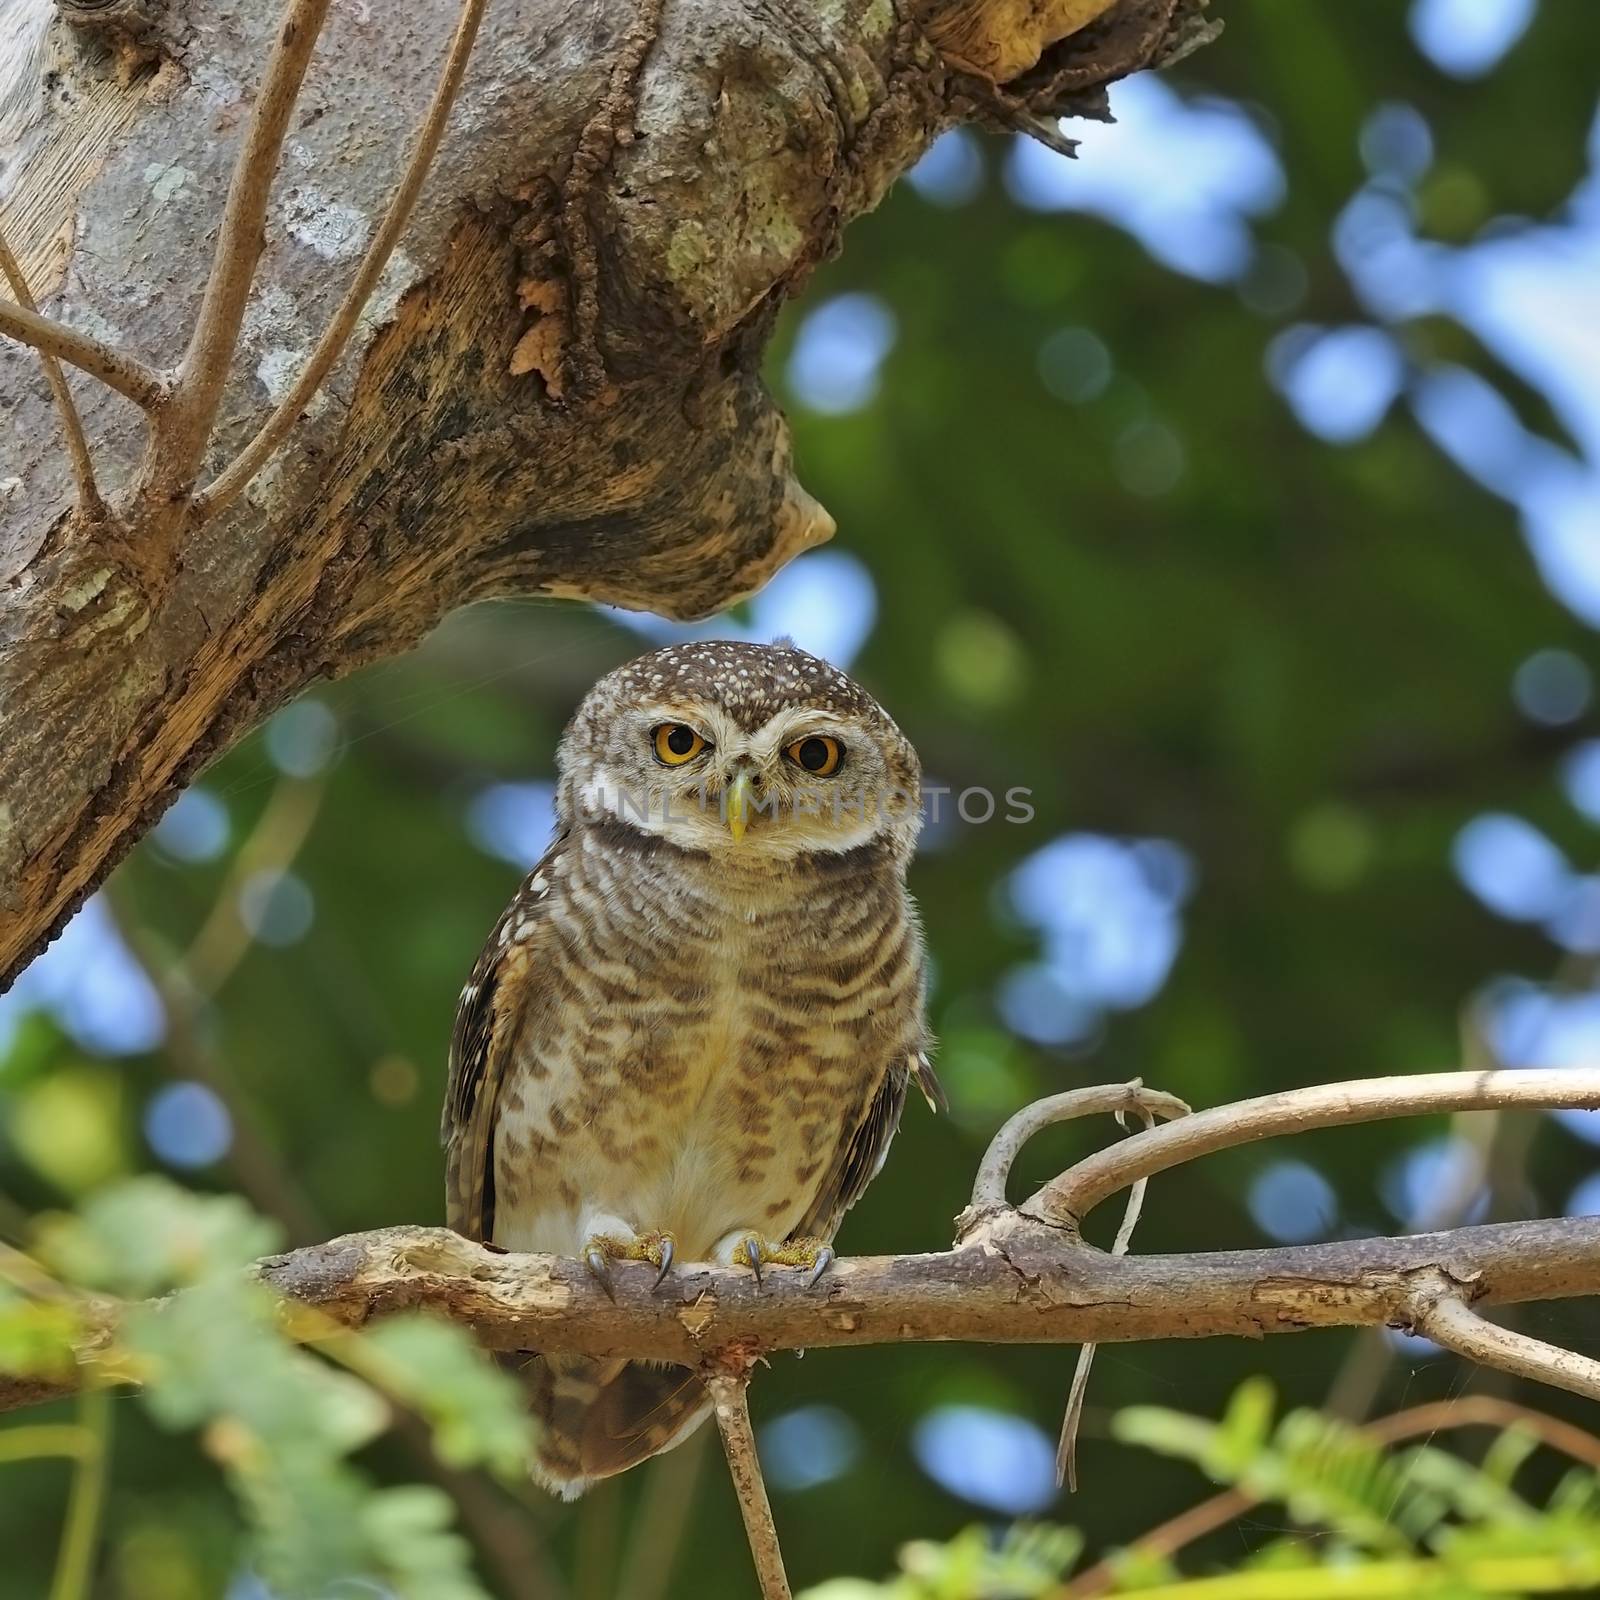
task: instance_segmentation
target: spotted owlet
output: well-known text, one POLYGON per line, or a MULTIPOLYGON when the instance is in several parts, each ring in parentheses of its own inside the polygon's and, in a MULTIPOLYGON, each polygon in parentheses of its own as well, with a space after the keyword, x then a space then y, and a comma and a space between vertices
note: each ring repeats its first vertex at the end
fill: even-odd
MULTIPOLYGON (((913 1078, 933 1104, 939 1088, 926 1059, 922 938, 904 880, 919 823, 919 762, 909 742, 873 698, 832 666, 790 645, 707 642, 659 649, 603 677, 582 703, 560 743, 556 838, 497 923, 460 999, 444 1116, 450 1224, 464 1235, 508 1248, 580 1256, 605 1281, 611 1258, 650 1259, 665 1277, 674 1259, 826 1270, 837 1225, 881 1167, 913 1078)), ((683 1440, 709 1411, 701 1382, 687 1369, 566 1356, 521 1358, 539 1431, 533 1475, 565 1498, 683 1440)))

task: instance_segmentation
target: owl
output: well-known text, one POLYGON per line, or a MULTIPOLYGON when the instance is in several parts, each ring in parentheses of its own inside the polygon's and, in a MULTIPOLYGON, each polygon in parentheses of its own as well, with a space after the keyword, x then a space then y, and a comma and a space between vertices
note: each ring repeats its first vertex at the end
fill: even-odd
MULTIPOLYGON (((872 697, 831 665, 791 645, 715 641, 677 645, 648 654, 602 678, 579 706, 559 745, 556 837, 495 926, 458 1003, 443 1121, 449 1223, 464 1236, 510 1249, 578 1256, 608 1285, 613 1259, 648 1259, 664 1281, 676 1260, 823 1274, 839 1222, 882 1166, 913 1080, 934 1106, 943 1099, 928 1060, 922 938, 904 880, 919 826, 919 760, 905 736, 872 697)), ((532 1475, 564 1499, 683 1440, 710 1411, 700 1379, 679 1366, 531 1354, 517 1358, 538 1425, 532 1475)))

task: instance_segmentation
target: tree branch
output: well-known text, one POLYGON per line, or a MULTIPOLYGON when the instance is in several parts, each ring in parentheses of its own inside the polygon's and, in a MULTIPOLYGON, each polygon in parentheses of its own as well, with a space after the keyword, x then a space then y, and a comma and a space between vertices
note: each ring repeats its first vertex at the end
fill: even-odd
MULTIPOLYGON (((105 517, 105 507, 99 492, 83 428, 69 388, 57 358, 47 350, 39 349, 40 362, 57 407, 77 487, 80 511, 87 520, 96 523, 105 517)), ((25 275, 4 237, 0 234, 0 269, 22 309, 37 316, 38 308, 32 297, 25 275)))
POLYGON ((715 1416, 747 1534, 763 1600, 791 1600, 791 1592, 761 1470, 748 1408, 748 1372, 707 1374, 705 1381, 713 1401, 715 1416))
MULTIPOLYGON (((175 381, 80 333, 0 301, 0 329, 95 374, 154 414, 148 436, 113 419, 92 441, 102 478, 130 483, 93 541, 57 537, 73 501, 65 452, 39 452, 45 397, 24 393, 13 427, 29 445, 28 494, 10 497, 0 531, 8 603, 0 620, 0 987, 50 938, 192 775, 309 683, 410 647, 455 606, 510 593, 586 597, 683 618, 705 616, 756 590, 787 560, 831 536, 832 520, 796 479, 787 425, 760 377, 777 310, 940 133, 962 119, 1046 128, 1108 83, 1165 59, 1194 37, 1195 0, 927 0, 912 7, 848 0, 824 9, 600 0, 576 8, 507 0, 492 13, 494 41, 463 75, 479 0, 385 11, 381 27, 324 0, 291 0, 266 67, 256 27, 206 29, 207 74, 181 70, 193 42, 157 7, 140 47, 161 56, 161 89, 120 106, 116 158, 80 184, 57 182, 54 164, 75 158, 76 115, 16 169, 48 203, 29 214, 28 250, 45 237, 67 240, 60 297, 72 322, 136 315, 140 349, 185 350, 175 381), (151 172, 181 174, 188 204, 217 219, 214 252, 151 245, 151 172), (242 145, 219 139, 216 83, 260 83, 242 145), (93 304, 72 258, 88 237, 121 274, 113 296, 93 304), (295 141, 282 226, 262 253, 269 194, 287 137, 295 141), (210 449, 227 461, 203 508, 190 499, 210 449), (313 108, 294 108, 325 13, 313 108), (370 243, 347 288, 331 269, 366 231, 370 243), (412 148, 397 189, 394 149, 412 148), (299 448, 273 455, 292 426, 299 448)), ((61 101, 81 106, 101 90, 84 60, 68 55, 61 101)), ((0 387, 9 387, 17 356, 0 347, 0 387)))
POLYGON ((8 300, 0 299, 0 333, 43 353, 61 359, 96 378, 149 412, 161 404, 167 391, 165 375, 129 355, 71 327, 8 300))
MULTIPOLYGON (((893 1342, 1093 1343, 1274 1334, 1319 1327, 1414 1326, 1490 1364, 1552 1382, 1545 1348, 1497 1329, 1490 1335, 1439 1305, 1447 1298, 1485 1306, 1600 1294, 1600 1217, 1498 1223, 1432 1233, 1264 1249, 1134 1257, 1109 1254, 1022 1210, 959 1218, 964 1244, 941 1254, 841 1260, 813 1290, 802 1273, 769 1272, 760 1282, 742 1268, 684 1265, 658 1286, 650 1264, 618 1262, 608 1289, 577 1260, 500 1252, 441 1229, 397 1227, 346 1236, 261 1261, 256 1272, 287 1301, 316 1308, 308 1339, 327 1323, 355 1327, 397 1311, 424 1309, 466 1324, 487 1348, 664 1361, 699 1368, 733 1353, 746 1362, 759 1352, 893 1342)), ((1324 1086, 1213 1109, 1127 1139, 1080 1162, 1052 1186, 1074 1197, 1103 1194, 1207 1149, 1220 1149, 1268 1128, 1321 1126, 1436 1110, 1507 1106, 1592 1107, 1600 1104, 1600 1068, 1437 1074, 1324 1086), (1203 1134, 1178 1151, 1154 1143, 1198 1125, 1203 1134)), ((84 1346, 89 1355, 114 1339, 115 1308, 86 1300, 84 1346)), ((46 1384, 0 1379, 0 1409, 48 1397, 46 1384)), ((1562 1373, 1586 1383, 1592 1363, 1574 1357, 1562 1373)), ((1112 1106, 1135 1092, 1120 1084, 1096 1091, 1112 1106)))
POLYGON ((293 386, 244 449, 196 500, 195 515, 203 519, 224 510, 243 490, 293 428, 342 353, 406 225, 439 146, 481 23, 486 0, 465 0, 437 87, 418 133, 406 171, 346 293, 293 386))
MULTIPOLYGON (((255 1272, 285 1300, 287 1331, 309 1342, 397 1311, 423 1309, 465 1324, 487 1348, 661 1361, 697 1369, 707 1382, 765 1600, 790 1598, 749 1420, 746 1393, 751 1366, 767 1351, 853 1344, 961 1340, 1080 1343, 1278 1333, 1314 1327, 1391 1325, 1412 1328, 1483 1364, 1600 1399, 1600 1361, 1494 1326, 1469 1306, 1600 1294, 1600 1218, 1491 1224, 1436 1233, 1273 1249, 1136 1258, 1125 1255, 1134 1207, 1107 1254, 1078 1237, 1077 1221, 1099 1198, 1194 1156, 1267 1133, 1448 1109, 1600 1105, 1600 1069, 1452 1073, 1324 1086, 1250 1100, 1151 1128, 1082 1161, 1035 1196, 1065 1196, 1065 1225, 1002 1205, 1007 1170, 1028 1134, 1066 1116, 1134 1107, 1147 1119, 1180 1113, 1181 1103, 1128 1084, 1077 1091, 1028 1108, 1001 1128, 979 1170, 973 1204, 956 1220, 963 1243, 943 1254, 841 1261, 816 1288, 802 1274, 688 1266, 658 1282, 651 1264, 617 1262, 606 1285, 575 1260, 501 1252, 440 1229, 390 1228, 263 1259, 255 1272)), ((86 1299, 81 1304, 80 1366, 114 1352, 117 1307, 86 1299)), ((52 1398, 75 1384, 0 1376, 0 1411, 52 1398)), ((5 1276, 21 1288, 39 1277, 24 1257, 5 1276)), ((1082 1383, 1076 1382, 1066 1424, 1068 1445, 1082 1383)))
POLYGON ((1111 1195, 1133 1183, 1218 1150, 1277 1135, 1425 1113, 1513 1108, 1600 1108, 1600 1069, 1489 1070, 1359 1080, 1288 1091, 1220 1107, 1136 1135, 1092 1156, 1042 1188, 1020 1208, 1026 1214, 1076 1231, 1091 1210, 1111 1195))
POLYGON ((1475 1362, 1600 1401, 1600 1362, 1521 1333, 1495 1325, 1473 1311, 1459 1293, 1447 1293, 1421 1303, 1413 1319, 1414 1330, 1475 1362))
POLYGON ((265 240, 265 214, 283 142, 331 0, 288 0, 257 95, 249 126, 237 156, 202 301, 158 429, 152 431, 146 492, 153 502, 169 501, 185 493, 209 442, 265 240))

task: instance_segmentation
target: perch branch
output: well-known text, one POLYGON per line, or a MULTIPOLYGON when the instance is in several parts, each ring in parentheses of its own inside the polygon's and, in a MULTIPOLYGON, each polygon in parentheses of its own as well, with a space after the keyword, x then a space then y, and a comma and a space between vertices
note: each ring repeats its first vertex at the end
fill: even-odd
MULTIPOLYGON (((1477 1304, 1505 1304, 1600 1294, 1600 1217, 1494 1223, 1440 1233, 1255 1250, 1116 1257, 1043 1228, 1021 1227, 994 1242, 923 1255, 840 1259, 815 1289, 805 1288, 804 1274, 770 1270, 758 1286, 742 1268, 687 1265, 676 1269, 656 1291, 654 1266, 622 1262, 613 1266, 614 1301, 580 1263, 560 1257, 499 1253, 437 1228, 400 1227, 355 1234, 263 1260, 255 1270, 284 1299, 308 1303, 343 1326, 358 1326, 399 1311, 425 1309, 469 1326, 487 1348, 658 1360, 696 1367, 722 1348, 770 1351, 906 1342, 1080 1343, 1279 1334, 1319 1327, 1413 1325, 1417 1285, 1435 1286, 1440 1274, 1471 1289, 1477 1304)), ((114 1336, 114 1308, 86 1307, 84 1345, 91 1353, 114 1336)), ((0 1378, 0 1410, 48 1397, 39 1382, 0 1378)))
POLYGON ((748 1408, 748 1370, 737 1374, 716 1371, 705 1378, 714 1406, 714 1411, 764 1600, 791 1600, 791 1592, 760 1466, 748 1408))
POLYGON ((0 299, 0 333, 79 368, 149 412, 158 408, 166 395, 167 381, 161 373, 129 355, 79 331, 9 300, 0 299))
POLYGON ((1367 1079, 1287 1091, 1208 1110, 1136 1135, 1091 1156, 1042 1188, 1021 1209, 1026 1214, 1076 1231, 1083 1218, 1106 1198, 1136 1181, 1225 1148, 1277 1135, 1419 1114, 1523 1107, 1600 1109, 1600 1068, 1468 1071, 1367 1079))
POLYGON ((340 357, 406 225, 439 146, 482 20, 486 0, 464 0, 441 74, 403 176, 355 276, 296 381, 236 459, 196 498, 195 513, 201 518, 223 511, 246 487, 292 429, 340 357))
MULTIPOLYGON (((340 1325, 357 1326, 398 1311, 425 1308, 470 1326, 488 1348, 655 1360, 699 1368, 723 1354, 894 1342, 1086 1343, 1284 1333, 1317 1327, 1416 1325, 1444 1295, 1489 1305, 1600 1294, 1600 1217, 1495 1223, 1440 1232, 1265 1249, 1145 1256, 1113 1256, 1023 1212, 1006 1212, 964 1232, 965 1245, 945 1253, 843 1260, 813 1289, 800 1273, 770 1272, 759 1283, 741 1268, 685 1265, 658 1286, 648 1263, 617 1263, 611 1297, 579 1261, 485 1249, 442 1229, 397 1227, 341 1238, 262 1261, 255 1270, 285 1301, 309 1304, 340 1325)), ((1600 1069, 1569 1069, 1374 1080, 1295 1092, 1190 1116, 1086 1158, 1059 1180, 1071 1195, 1102 1195, 1207 1148, 1220 1148, 1268 1129, 1370 1120, 1382 1085, 1393 1114, 1502 1105, 1600 1106, 1600 1069), (1151 1145, 1199 1124, 1209 1131, 1185 1151, 1151 1145)), ((83 1347, 89 1359, 114 1336, 115 1307, 85 1301, 83 1347)), ((0 1409, 41 1398, 49 1385, 0 1379, 0 1409)), ((1505 1342, 1478 1336, 1472 1353, 1497 1364, 1516 1354, 1505 1342)), ((1102 1091, 1126 1101, 1128 1085, 1102 1091)))
POLYGON ((1458 1294, 1444 1294, 1420 1304, 1412 1324, 1414 1330, 1469 1360, 1600 1401, 1600 1362, 1516 1331, 1497 1326, 1478 1314, 1458 1294))
MULTIPOLYGON (((79 510, 88 521, 97 522, 104 520, 105 507, 99 492, 82 424, 59 362, 47 349, 39 348, 40 361, 58 411, 78 492, 79 510)), ((38 310, 23 271, 4 237, 0 234, 0 269, 22 309, 37 316, 38 310)))
POLYGON ((153 431, 148 492, 153 500, 165 500, 185 493, 208 445, 265 239, 264 217, 284 137, 331 0, 288 0, 232 175, 211 268, 194 327, 158 429, 153 431))

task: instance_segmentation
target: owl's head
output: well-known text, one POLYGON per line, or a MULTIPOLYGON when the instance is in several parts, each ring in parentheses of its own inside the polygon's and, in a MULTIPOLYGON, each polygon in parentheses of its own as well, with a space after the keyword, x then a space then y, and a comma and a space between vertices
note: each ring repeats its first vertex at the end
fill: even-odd
POLYGON ((604 817, 695 851, 783 859, 816 852, 842 852, 872 841, 886 841, 900 856, 909 856, 920 822, 920 764, 908 740, 875 700, 841 671, 791 645, 711 641, 671 646, 645 655, 602 678, 579 707, 560 744, 558 809, 564 826, 604 817))

